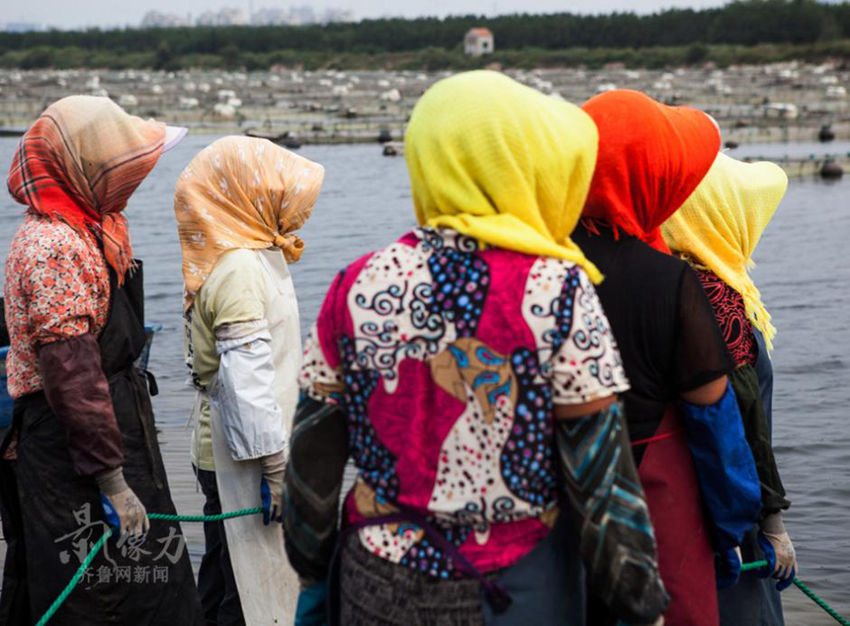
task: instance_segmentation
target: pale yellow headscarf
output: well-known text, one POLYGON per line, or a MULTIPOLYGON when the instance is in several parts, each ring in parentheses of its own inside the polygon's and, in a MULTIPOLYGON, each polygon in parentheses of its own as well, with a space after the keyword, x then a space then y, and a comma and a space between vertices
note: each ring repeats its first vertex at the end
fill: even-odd
POLYGON ((182 173, 176 187, 174 205, 183 256, 183 272, 185 284, 184 309, 189 311, 195 297, 221 254, 235 248, 251 249, 280 248, 288 262, 298 261, 304 246, 303 241, 292 232, 301 227, 309 217, 318 195, 324 176, 322 166, 297 155, 264 139, 231 136, 217 140, 198 154, 182 173))
POLYGON ((452 228, 493 247, 570 260, 583 267, 594 282, 601 281, 601 274, 569 237, 580 216, 594 171, 599 136, 591 118, 577 106, 548 97, 497 72, 477 71, 464 73, 439 81, 426 92, 415 107, 405 134, 405 150, 418 222, 423 225, 452 228))
POLYGON ((788 182, 787 175, 778 165, 768 162, 744 163, 721 153, 700 185, 679 210, 662 225, 662 235, 672 251, 685 255, 700 265, 707 267, 743 297, 748 318, 764 335, 768 349, 772 349, 776 330, 770 321, 771 317, 762 303, 760 294, 747 271, 753 266, 752 256, 764 230, 774 214, 787 189, 788 182))

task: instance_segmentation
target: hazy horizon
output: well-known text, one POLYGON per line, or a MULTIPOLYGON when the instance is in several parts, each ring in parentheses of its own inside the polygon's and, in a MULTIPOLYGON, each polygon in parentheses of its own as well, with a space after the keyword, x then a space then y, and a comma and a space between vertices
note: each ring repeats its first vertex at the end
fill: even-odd
POLYGON ((558 0, 410 0, 392 5, 392 10, 387 10, 387 3, 380 0, 324 0, 320 2, 260 0, 185 0, 177 7, 172 0, 148 0, 141 2, 122 0, 90 0, 86 3, 63 0, 36 0, 28 3, 19 3, 5 8, 0 17, 0 24, 19 23, 31 23, 50 28, 71 29, 94 27, 111 27, 138 26, 146 12, 153 10, 195 18, 205 11, 231 7, 241 9, 246 15, 263 8, 288 8, 292 6, 310 6, 318 13, 331 8, 351 11, 356 19, 396 16, 403 17, 460 15, 469 14, 490 16, 499 14, 572 12, 586 14, 634 11, 640 13, 648 13, 669 8, 704 8, 726 4, 725 0, 635 0, 630 2, 621 0, 580 0, 568 3, 558 0))

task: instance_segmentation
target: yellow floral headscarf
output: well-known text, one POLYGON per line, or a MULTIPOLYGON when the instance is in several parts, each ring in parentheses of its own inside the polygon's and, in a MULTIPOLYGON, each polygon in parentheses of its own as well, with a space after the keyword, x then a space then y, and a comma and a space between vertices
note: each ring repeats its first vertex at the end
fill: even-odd
POLYGON ((787 175, 778 165, 768 162, 744 163, 721 153, 700 185, 679 210, 662 225, 662 235, 671 249, 708 268, 742 296, 749 319, 764 335, 768 349, 772 349, 776 330, 770 321, 771 317, 762 303, 760 294, 747 271, 753 266, 752 256, 764 230, 774 214, 786 191, 788 183, 787 175))
POLYGON ((190 309, 196 296, 221 254, 236 248, 251 249, 280 248, 288 262, 298 261, 304 246, 303 241, 292 232, 301 227, 309 217, 318 195, 324 176, 322 166, 297 155, 264 139, 230 136, 217 140, 198 154, 182 173, 176 187, 174 205, 183 256, 183 272, 185 284, 184 311, 190 309))
POLYGON ((493 247, 570 260, 583 267, 594 282, 601 281, 601 274, 570 238, 583 208, 595 167, 598 135, 592 119, 577 106, 550 98, 495 71, 465 72, 438 82, 425 93, 415 107, 405 134, 405 153, 410 176, 417 219, 423 225, 452 228, 493 247))

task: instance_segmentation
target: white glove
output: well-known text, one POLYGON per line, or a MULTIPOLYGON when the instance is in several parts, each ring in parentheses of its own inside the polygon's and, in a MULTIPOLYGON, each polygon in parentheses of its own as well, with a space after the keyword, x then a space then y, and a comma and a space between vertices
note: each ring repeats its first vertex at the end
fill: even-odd
POLYGON ((784 526, 781 511, 766 517, 761 524, 761 532, 768 540, 776 553, 776 565, 771 575, 775 578, 782 580, 789 578, 793 573, 798 573, 795 550, 794 546, 784 526))

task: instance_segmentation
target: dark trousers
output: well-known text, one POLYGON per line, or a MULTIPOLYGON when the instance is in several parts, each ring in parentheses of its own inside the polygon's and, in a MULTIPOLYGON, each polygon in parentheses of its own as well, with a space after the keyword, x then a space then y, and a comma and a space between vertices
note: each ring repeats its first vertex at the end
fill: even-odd
POLYGON ((27 585, 26 560, 23 543, 22 520, 14 474, 13 462, 0 459, 0 516, 2 520, 3 539, 6 543, 6 557, 3 569, 2 588, 0 595, 0 625, 5 626, 26 625, 31 624, 35 621, 30 614, 29 597, 27 585))
MULTIPOLYGON (((207 626, 244 626, 244 619, 237 587, 230 559, 223 522, 204 522, 205 553, 202 558, 198 576, 198 589, 200 594, 205 620, 207 626)), ((219 498, 215 472, 194 468, 205 499, 203 510, 204 515, 213 515, 223 513, 219 498)))

